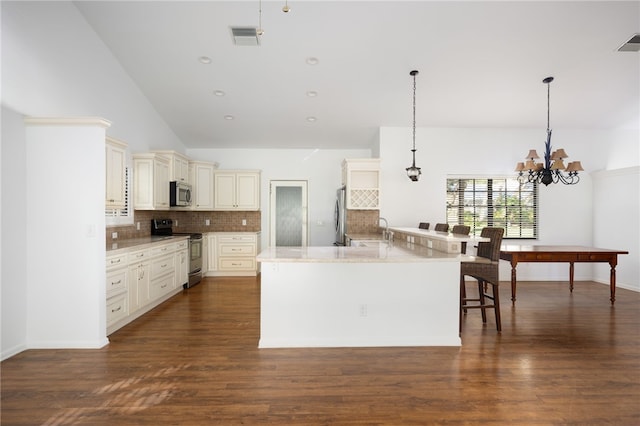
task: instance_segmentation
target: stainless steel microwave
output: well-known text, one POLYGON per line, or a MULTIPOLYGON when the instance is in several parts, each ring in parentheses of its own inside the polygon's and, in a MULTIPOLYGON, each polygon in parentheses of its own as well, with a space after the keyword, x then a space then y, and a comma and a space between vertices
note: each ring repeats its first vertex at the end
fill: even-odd
POLYGON ((172 181, 170 183, 170 206, 187 207, 191 205, 191 185, 182 182, 172 181))

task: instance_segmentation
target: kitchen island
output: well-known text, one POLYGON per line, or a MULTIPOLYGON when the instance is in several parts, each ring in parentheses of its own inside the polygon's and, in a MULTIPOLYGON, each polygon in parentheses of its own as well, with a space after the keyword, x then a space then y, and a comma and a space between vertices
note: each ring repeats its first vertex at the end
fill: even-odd
POLYGON ((459 285, 460 255, 435 250, 403 242, 390 244, 383 241, 355 247, 273 247, 265 249, 256 259, 262 263, 261 294, 261 331, 259 344, 260 348, 289 347, 423 346, 460 346, 459 327, 459 285))

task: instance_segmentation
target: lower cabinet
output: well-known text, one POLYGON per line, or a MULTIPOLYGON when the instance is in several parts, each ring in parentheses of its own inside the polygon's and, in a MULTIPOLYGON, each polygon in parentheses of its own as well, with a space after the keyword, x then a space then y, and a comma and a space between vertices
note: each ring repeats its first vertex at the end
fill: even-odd
POLYGON ((176 288, 188 283, 188 279, 189 269, 189 256, 188 241, 183 242, 177 243, 176 248, 176 254, 175 259, 176 263, 175 267, 176 273, 176 288))
POLYGON ((182 290, 182 286, 188 279, 188 243, 185 239, 176 242, 156 243, 145 245, 142 249, 139 245, 134 249, 129 249, 107 257, 107 271, 106 314, 107 336, 165 301, 182 290))
POLYGON ((146 305, 150 300, 149 296, 150 260, 150 250, 142 250, 130 253, 128 258, 129 262, 129 286, 128 290, 129 306, 130 312, 134 313, 141 307, 146 305))
POLYGON ((127 297, 128 285, 128 278, 127 257, 125 253, 107 258, 106 267, 106 322, 108 327, 116 323, 129 314, 127 297))
POLYGON ((256 276, 259 271, 259 266, 256 260, 260 245, 260 233, 252 232, 242 232, 238 233, 222 232, 208 233, 209 247, 207 276, 256 276))

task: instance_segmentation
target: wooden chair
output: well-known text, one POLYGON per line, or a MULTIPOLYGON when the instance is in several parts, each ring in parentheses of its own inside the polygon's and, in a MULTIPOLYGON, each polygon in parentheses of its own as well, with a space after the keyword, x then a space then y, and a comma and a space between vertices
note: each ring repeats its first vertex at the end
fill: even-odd
POLYGON ((482 242, 478 244, 477 256, 470 256, 461 262, 460 283, 460 332, 462 325, 462 314, 467 312, 467 309, 481 309, 483 323, 486 323, 486 309, 494 309, 497 331, 501 332, 501 323, 499 297, 499 264, 500 248, 504 232, 504 228, 484 227, 481 233, 481 237, 490 238, 490 242, 482 242), (465 280, 465 276, 470 276, 474 278, 478 281, 478 298, 468 298, 466 295, 465 280), (491 293, 487 292, 490 285, 491 293))
MULTIPOLYGON (((452 229, 452 234, 463 235, 469 235, 470 231, 470 226, 462 225, 454 225, 452 229)), ((461 253, 465 255, 466 251, 467 243, 462 241, 461 246, 461 253)))
POLYGON ((437 223, 435 226, 434 230, 437 231, 444 232, 448 232, 449 228, 449 225, 444 223, 437 223))
POLYGON ((426 222, 420 222, 419 225, 419 229, 429 230, 430 223, 426 222))

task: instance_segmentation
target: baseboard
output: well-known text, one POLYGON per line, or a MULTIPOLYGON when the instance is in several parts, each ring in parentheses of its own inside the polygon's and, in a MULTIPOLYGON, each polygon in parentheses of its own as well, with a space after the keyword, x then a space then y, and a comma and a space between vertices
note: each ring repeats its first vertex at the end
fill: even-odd
POLYGON ((0 355, 1 358, 0 361, 3 361, 19 353, 28 349, 26 345, 27 344, 20 344, 8 349, 9 350, 3 350, 0 355))

